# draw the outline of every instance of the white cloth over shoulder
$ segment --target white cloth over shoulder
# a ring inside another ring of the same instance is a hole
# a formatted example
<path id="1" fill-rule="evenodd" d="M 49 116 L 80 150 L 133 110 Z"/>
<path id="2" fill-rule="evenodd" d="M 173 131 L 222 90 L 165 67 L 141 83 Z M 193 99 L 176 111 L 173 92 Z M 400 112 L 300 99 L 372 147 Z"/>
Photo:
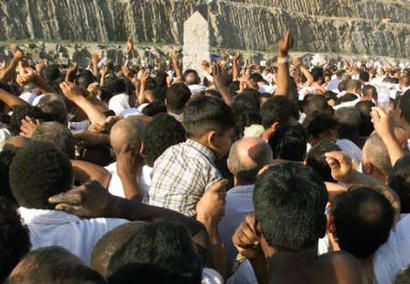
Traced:
<path id="1" fill-rule="evenodd" d="M 123 111 L 130 108 L 129 101 L 129 96 L 126 94 L 117 94 L 110 99 L 109 102 L 108 108 L 113 111 L 114 111 L 116 115 L 120 115 Z"/>
<path id="2" fill-rule="evenodd" d="M 122 219 L 106 218 L 81 219 L 76 216 L 63 212 L 52 210 L 31 209 L 20 207 L 18 210 L 23 220 L 23 223 L 27 225 L 29 229 L 31 244 L 32 244 L 31 251 L 41 247 L 54 246 L 61 246 L 77 256 L 87 264 L 90 264 L 92 250 L 101 237 L 114 228 L 129 221 Z"/>
<path id="3" fill-rule="evenodd" d="M 399 221 L 391 232 L 388 241 L 377 250 L 373 258 L 373 267 L 375 282 L 379 284 L 393 283 L 396 276 L 400 271 L 402 269 L 406 267 L 410 264 L 410 214 L 405 214 L 404 218 Z"/>
<path id="4" fill-rule="evenodd" d="M 109 182 L 108 190 L 110 194 L 120 197 L 125 198 L 124 189 L 120 178 L 117 172 L 117 166 L 116 162 L 114 162 L 104 168 L 111 174 L 110 184 Z M 137 178 L 137 183 L 143 191 L 143 197 L 145 198 L 151 184 L 152 176 L 152 168 L 145 165 L 142 169 L 141 174 Z"/>

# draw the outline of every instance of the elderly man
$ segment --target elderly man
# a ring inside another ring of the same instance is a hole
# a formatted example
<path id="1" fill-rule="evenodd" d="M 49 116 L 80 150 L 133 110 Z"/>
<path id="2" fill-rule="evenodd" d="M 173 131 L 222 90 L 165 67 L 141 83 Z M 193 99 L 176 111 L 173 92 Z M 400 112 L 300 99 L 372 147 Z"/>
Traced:
<path id="1" fill-rule="evenodd" d="M 253 138 L 249 137 L 240 140 L 233 144 L 230 150 L 228 161 L 228 168 L 234 176 L 234 187 L 227 192 L 226 201 L 225 215 L 219 224 L 219 230 L 221 239 L 227 250 L 227 259 L 228 263 L 233 263 L 236 255 L 236 250 L 233 245 L 231 239 L 234 232 L 238 226 L 243 220 L 244 216 L 254 211 L 252 199 L 253 189 L 257 174 L 262 167 L 272 162 L 272 151 L 269 145 L 260 138 Z"/>

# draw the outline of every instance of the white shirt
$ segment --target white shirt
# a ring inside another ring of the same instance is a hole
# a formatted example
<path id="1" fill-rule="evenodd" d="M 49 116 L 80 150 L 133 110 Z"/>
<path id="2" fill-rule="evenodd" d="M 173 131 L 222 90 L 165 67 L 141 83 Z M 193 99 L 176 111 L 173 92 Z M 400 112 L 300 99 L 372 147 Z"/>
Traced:
<path id="1" fill-rule="evenodd" d="M 117 166 L 115 161 L 109 165 L 104 168 L 109 171 L 111 175 L 110 184 L 109 182 L 108 190 L 110 194 L 120 197 L 125 198 L 124 189 L 120 178 L 117 172 Z M 151 184 L 152 176 L 152 168 L 148 166 L 144 165 L 142 169 L 141 173 L 137 178 L 137 183 L 144 192 L 143 193 L 144 198 L 148 191 Z"/>
<path id="2" fill-rule="evenodd" d="M 338 139 L 336 142 L 337 146 L 339 146 L 343 152 L 347 154 L 356 164 L 357 166 L 361 164 L 362 150 L 354 143 L 348 139 Z"/>
<path id="3" fill-rule="evenodd" d="M 61 246 L 77 256 L 87 264 L 90 264 L 92 250 L 101 237 L 109 231 L 122 224 L 129 222 L 123 219 L 107 218 L 81 219 L 76 216 L 63 212 L 52 210 L 31 209 L 20 207 L 18 210 L 24 223 L 28 226 L 32 245 L 31 250 L 43 247 L 52 246 Z"/>
<path id="4" fill-rule="evenodd" d="M 218 225 L 218 229 L 220 234 L 221 241 L 224 245 L 226 249 L 227 253 L 227 260 L 230 265 L 234 263 L 237 252 L 232 242 L 232 237 L 235 231 L 240 224 L 244 219 L 246 215 L 254 211 L 253 200 L 253 191 L 254 185 L 246 185 L 244 186 L 237 186 L 227 191 L 225 209 L 225 215 L 221 220 Z"/>
<path id="5" fill-rule="evenodd" d="M 120 115 L 121 113 L 122 112 L 127 109 L 130 108 L 129 101 L 129 96 L 126 94 L 117 94 L 110 99 L 109 102 L 108 108 L 113 111 L 114 111 L 116 115 Z"/>

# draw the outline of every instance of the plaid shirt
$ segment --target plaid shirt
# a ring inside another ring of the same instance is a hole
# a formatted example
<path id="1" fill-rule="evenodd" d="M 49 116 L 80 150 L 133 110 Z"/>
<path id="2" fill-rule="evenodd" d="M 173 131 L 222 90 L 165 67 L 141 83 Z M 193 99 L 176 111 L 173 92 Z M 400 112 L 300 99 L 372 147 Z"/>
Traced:
<path id="1" fill-rule="evenodd" d="M 149 190 L 148 204 L 174 210 L 188 216 L 194 217 L 196 213 L 195 207 L 197 203 L 207 189 L 213 182 L 222 177 L 214 162 L 216 157 L 211 150 L 195 141 L 189 139 L 185 142 L 172 146 L 165 151 L 154 163 L 152 183 Z"/>

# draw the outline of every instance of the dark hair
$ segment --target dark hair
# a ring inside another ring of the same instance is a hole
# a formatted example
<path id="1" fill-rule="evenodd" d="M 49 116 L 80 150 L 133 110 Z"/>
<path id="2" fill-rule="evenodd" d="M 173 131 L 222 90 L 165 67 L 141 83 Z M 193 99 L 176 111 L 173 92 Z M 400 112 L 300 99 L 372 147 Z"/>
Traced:
<path id="1" fill-rule="evenodd" d="M 17 203 L 11 191 L 10 186 L 9 175 L 9 171 L 10 165 L 18 149 L 13 147 L 14 148 L 6 147 L 10 149 L 3 149 L 0 153 L 0 196 L 4 197 L 11 201 L 15 204 L 17 204 Z"/>
<path id="2" fill-rule="evenodd" d="M 167 80 L 168 74 L 162 71 L 161 71 L 156 74 L 156 75 L 153 79 L 153 80 L 158 88 L 162 89 L 166 89 L 167 85 Z"/>
<path id="3" fill-rule="evenodd" d="M 155 101 L 149 104 L 143 108 L 142 113 L 147 116 L 153 116 L 160 113 L 166 113 L 166 107 L 162 102 L 158 101 Z"/>
<path id="4" fill-rule="evenodd" d="M 178 84 L 174 84 L 167 89 L 166 94 L 166 104 L 169 109 L 176 110 L 176 111 L 183 110 L 186 104 L 189 100 L 191 96 L 191 92 L 187 86 L 185 84 L 181 83 L 176 83 Z"/>
<path id="5" fill-rule="evenodd" d="M 77 257 L 61 247 L 52 246 L 37 249 L 28 253 L 17 266 L 16 268 L 8 278 L 7 283 L 11 284 L 16 283 L 67 283 L 90 284 L 97 283 L 101 284 L 106 282 L 103 277 L 83 263 Z"/>
<path id="6" fill-rule="evenodd" d="M 48 203 L 48 198 L 54 195 L 68 190 L 72 184 L 73 177 L 72 166 L 66 155 L 57 150 L 52 144 L 43 142 L 36 141 L 26 147 L 19 150 L 13 159 L 10 168 L 10 184 L 12 192 L 19 205 L 27 208 L 44 209 L 51 209 L 55 207 Z"/>
<path id="7" fill-rule="evenodd" d="M 192 69 L 188 69 L 184 71 L 183 76 L 182 78 L 185 83 L 199 84 L 200 82 L 200 78 L 197 72 L 198 71 L 196 71 Z M 192 82 L 186 82 L 186 77 L 190 74 L 194 74 L 195 76 L 195 80 Z"/>
<path id="8" fill-rule="evenodd" d="M 364 100 L 366 101 L 361 101 L 356 104 L 354 107 L 360 111 L 361 121 L 359 132 L 359 133 L 361 137 L 366 137 L 370 135 L 373 131 L 374 129 L 373 124 L 371 121 L 371 115 L 370 117 L 371 108 L 375 106 L 373 102 L 369 100 Z"/>
<path id="9" fill-rule="evenodd" d="M 329 130 L 332 130 L 336 128 L 337 124 L 337 123 L 332 115 L 324 113 L 320 113 L 322 114 L 313 115 L 309 117 L 308 117 L 304 120 L 303 125 L 305 127 L 308 139 L 311 136 L 317 138 L 323 133 Z"/>
<path id="10" fill-rule="evenodd" d="M 0 282 L 2 283 L 7 277 L 23 256 L 29 251 L 31 246 L 28 229 L 22 225 L 20 217 L 16 210 L 16 206 L 4 197 L 0 197 L 0 248 L 1 252 L 0 257 Z"/>
<path id="11" fill-rule="evenodd" d="M 97 81 L 97 80 L 90 70 L 82 70 L 79 75 L 76 76 L 74 80 L 75 84 L 85 89 L 87 89 L 90 84 Z"/>
<path id="12" fill-rule="evenodd" d="M 323 78 L 323 69 L 318 67 L 314 67 L 311 71 L 311 75 L 313 76 L 314 81 L 322 80 L 321 81 L 323 82 L 324 81 Z"/>
<path id="13" fill-rule="evenodd" d="M 15 135 L 19 135 L 20 131 L 21 124 L 21 120 L 25 118 L 27 116 L 34 120 L 38 119 L 42 120 L 43 116 L 43 114 L 41 110 L 37 107 L 36 107 L 29 105 L 18 105 L 13 107 L 13 113 L 10 119 L 9 129 L 12 134 Z"/>
<path id="14" fill-rule="evenodd" d="M 159 222 L 141 224 L 132 238 L 125 243 L 112 257 L 108 269 L 108 278 L 111 283 L 125 283 L 132 279 L 138 279 L 142 283 L 201 283 L 202 265 L 199 256 L 194 250 L 194 246 L 188 233 L 182 225 L 165 221 Z"/>
<path id="15" fill-rule="evenodd" d="M 324 214 L 328 198 L 327 192 L 324 184 L 320 178 L 313 170 L 298 163 L 291 162 L 283 164 L 272 166 L 257 179 L 254 190 L 253 200 L 255 207 L 255 213 L 260 224 L 263 235 L 266 240 L 271 247 L 298 250 L 317 245 L 318 239 L 324 236 L 326 224 L 326 218 Z"/>
<path id="16" fill-rule="evenodd" d="M 398 108 L 399 107 L 406 122 L 410 124 L 410 90 L 407 90 L 401 97 L 400 95 L 399 104 Z"/>
<path id="17" fill-rule="evenodd" d="M 401 213 L 410 213 L 410 155 L 408 154 L 399 159 L 395 164 L 393 168 L 393 172 L 389 178 L 389 186 L 396 192 L 400 199 L 401 207 Z"/>
<path id="18" fill-rule="evenodd" d="M 127 84 L 124 80 L 116 77 L 110 77 L 105 80 L 104 87 L 113 95 L 124 93 L 126 94 L 128 93 L 128 89 Z"/>
<path id="19" fill-rule="evenodd" d="M 365 85 L 362 89 L 362 94 L 368 96 L 370 96 L 377 101 L 377 97 L 378 95 L 376 87 L 375 87 L 372 85 L 366 84 L 368 85 Z"/>
<path id="20" fill-rule="evenodd" d="M 156 159 L 169 147 L 174 145 L 185 141 L 185 130 L 183 126 L 173 117 L 169 115 L 165 114 L 159 114 L 154 116 L 150 123 L 145 127 L 143 138 L 143 153 L 145 162 L 148 166 L 152 167 Z"/>
<path id="21" fill-rule="evenodd" d="M 305 97 L 302 104 L 303 106 L 303 111 L 307 116 L 308 117 L 321 113 L 333 114 L 334 112 L 333 108 L 327 103 L 326 99 L 322 96 L 313 95 L 311 96 L 305 96 Z"/>
<path id="22" fill-rule="evenodd" d="M 326 101 L 327 102 L 331 100 L 334 100 L 337 104 L 338 102 L 337 94 L 331 91 L 326 91 L 323 96 L 324 96 L 324 97 Z"/>
<path id="23" fill-rule="evenodd" d="M 380 193 L 368 187 L 360 186 L 356 188 L 335 197 L 333 212 L 333 217 L 335 229 L 335 235 L 341 248 L 342 249 L 352 254 L 358 258 L 365 259 L 373 255 L 380 246 L 387 241 L 391 229 L 393 225 L 394 217 L 394 211 L 388 200 Z"/>
<path id="24" fill-rule="evenodd" d="M 155 101 L 159 101 L 159 102 L 163 103 L 165 102 L 166 92 L 167 92 L 167 88 L 163 87 L 156 87 L 156 88 L 152 90 L 154 98 Z"/>
<path id="25" fill-rule="evenodd" d="M 271 146 L 273 153 L 273 159 L 281 159 L 293 161 L 304 161 L 306 153 L 307 144 L 307 140 L 306 133 L 304 129 L 300 124 L 293 125 L 295 126 L 286 125 L 279 128 L 269 139 L 269 145 Z"/>
<path id="26" fill-rule="evenodd" d="M 369 76 L 370 78 L 369 72 L 368 72 L 364 70 L 360 71 L 359 75 L 359 79 L 365 82 L 368 82 L 369 80 Z"/>
<path id="27" fill-rule="evenodd" d="M 54 121 L 58 122 L 62 124 L 66 124 L 67 122 L 67 111 L 66 107 L 64 103 L 58 100 L 52 100 L 50 101 L 46 101 L 46 102 L 39 105 L 39 107 L 43 114 L 43 117 L 44 121 Z"/>
<path id="28" fill-rule="evenodd" d="M 334 117 L 337 123 L 337 127 L 338 135 L 340 139 L 349 139 L 352 141 L 356 141 L 359 137 L 360 133 L 359 133 L 361 122 L 360 112 L 356 108 L 348 107 L 343 107 L 335 111 Z"/>
<path id="29" fill-rule="evenodd" d="M 330 168 L 326 161 L 325 153 L 333 151 L 342 151 L 335 143 L 323 141 L 311 148 L 307 155 L 306 161 L 306 165 L 310 167 L 317 172 L 319 176 L 324 180 L 322 181 L 334 182 L 334 179 L 332 177 Z"/>
<path id="30" fill-rule="evenodd" d="M 234 99 L 234 102 L 247 104 L 248 105 L 253 108 L 259 111 L 260 107 L 259 97 L 259 93 L 256 90 L 252 89 L 246 89 L 246 90 L 242 92 L 238 97 L 237 95 Z"/>
<path id="31" fill-rule="evenodd" d="M 260 124 L 261 122 L 261 118 L 259 114 L 258 109 L 256 109 L 250 105 L 242 103 L 243 102 L 234 102 L 231 106 L 232 114 L 235 122 L 236 128 L 237 133 L 240 138 L 241 136 L 242 138 L 245 127 L 248 127 L 253 124 Z"/>
<path id="32" fill-rule="evenodd" d="M 33 141 L 37 141 L 48 142 L 52 144 L 59 150 L 64 153 L 70 158 L 74 158 L 75 154 L 75 145 L 74 138 L 71 132 L 67 127 L 60 123 L 56 122 L 44 122 L 38 126 L 31 137 Z"/>
<path id="33" fill-rule="evenodd" d="M 276 122 L 277 122 L 281 125 L 287 124 L 292 116 L 299 120 L 299 113 L 297 108 L 295 104 L 291 102 L 286 98 L 281 96 L 270 99 L 263 104 L 260 111 L 262 119 L 262 124 L 264 127 L 266 129 Z"/>
<path id="34" fill-rule="evenodd" d="M 225 104 L 221 100 L 204 96 L 206 97 L 199 97 L 191 100 L 184 109 L 184 127 L 189 137 L 194 137 L 198 138 L 203 136 L 207 131 L 215 131 L 220 134 L 236 126 L 230 108 Z"/>
<path id="35" fill-rule="evenodd" d="M 255 82 L 260 82 L 265 81 L 263 77 L 263 76 L 258 73 L 253 73 L 249 78 L 249 80 L 251 80 Z"/>
<path id="36" fill-rule="evenodd" d="M 340 99 L 341 104 L 342 103 L 346 102 L 350 102 L 356 100 L 357 98 L 358 97 L 354 94 L 350 93 L 348 93 L 344 94 Z"/>

